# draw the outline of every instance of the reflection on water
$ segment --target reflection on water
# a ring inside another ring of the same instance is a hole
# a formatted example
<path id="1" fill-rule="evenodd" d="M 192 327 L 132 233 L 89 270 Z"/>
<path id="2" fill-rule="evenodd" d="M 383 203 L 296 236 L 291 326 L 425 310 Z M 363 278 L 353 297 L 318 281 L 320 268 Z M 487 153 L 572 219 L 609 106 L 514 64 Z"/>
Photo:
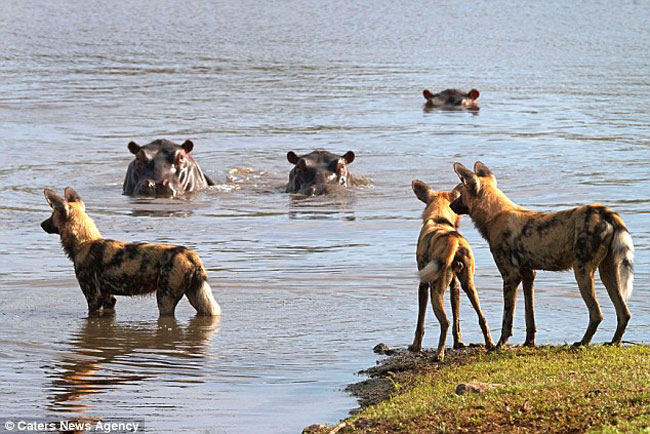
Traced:
<path id="1" fill-rule="evenodd" d="M 200 383 L 206 373 L 200 362 L 207 354 L 206 348 L 214 334 L 218 332 L 219 317 L 194 316 L 186 327 L 180 327 L 175 318 L 161 317 L 155 324 L 143 323 L 117 323 L 112 315 L 85 319 L 82 326 L 64 345 L 72 346 L 53 365 L 46 368 L 47 376 L 51 382 L 48 407 L 51 411 L 81 413 L 91 412 L 98 405 L 94 395 L 128 385 L 139 386 L 146 382 L 162 381 L 171 372 L 175 383 Z"/>

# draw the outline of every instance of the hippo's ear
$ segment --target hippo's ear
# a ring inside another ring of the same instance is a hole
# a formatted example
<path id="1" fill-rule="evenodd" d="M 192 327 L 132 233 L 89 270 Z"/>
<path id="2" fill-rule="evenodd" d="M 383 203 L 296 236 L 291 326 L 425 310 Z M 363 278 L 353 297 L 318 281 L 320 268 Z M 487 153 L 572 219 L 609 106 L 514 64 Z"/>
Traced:
<path id="1" fill-rule="evenodd" d="M 300 158 L 292 151 L 289 151 L 287 154 L 287 160 L 291 163 L 296 165 Z"/>
<path id="2" fill-rule="evenodd" d="M 476 89 L 471 89 L 468 94 L 469 98 L 470 98 L 473 100 L 475 100 L 479 98 L 480 94 L 478 90 Z"/>
<path id="3" fill-rule="evenodd" d="M 426 88 L 423 92 L 423 95 L 425 99 L 429 100 L 433 98 L 435 96 L 427 89 Z"/>
<path id="4" fill-rule="evenodd" d="M 68 202 L 78 202 L 83 203 L 81 196 L 73 189 L 70 187 L 66 187 L 64 191 L 65 199 Z"/>
<path id="5" fill-rule="evenodd" d="M 426 204 L 430 203 L 434 196 L 433 191 L 427 184 L 419 180 L 412 180 L 412 188 L 417 198 L 421 201 Z"/>
<path id="6" fill-rule="evenodd" d="M 349 164 L 353 162 L 355 158 L 355 155 L 353 151 L 347 151 L 342 157 L 346 164 Z"/>
<path id="7" fill-rule="evenodd" d="M 186 153 L 190 153 L 193 149 L 194 145 L 192 141 L 188 139 L 180 146 L 185 150 Z"/>
<path id="8" fill-rule="evenodd" d="M 57 194 L 55 191 L 46 188 L 44 191 L 44 195 L 49 205 L 54 209 L 56 208 L 65 210 L 65 199 Z"/>
<path id="9" fill-rule="evenodd" d="M 128 143 L 128 148 L 131 153 L 135 155 L 139 152 L 141 148 L 138 144 L 133 141 L 132 141 Z"/>
<path id="10" fill-rule="evenodd" d="M 478 194 L 481 187 L 481 183 L 477 175 L 473 172 L 466 168 L 461 163 L 455 162 L 453 166 L 456 173 L 463 184 L 465 186 L 474 194 Z"/>

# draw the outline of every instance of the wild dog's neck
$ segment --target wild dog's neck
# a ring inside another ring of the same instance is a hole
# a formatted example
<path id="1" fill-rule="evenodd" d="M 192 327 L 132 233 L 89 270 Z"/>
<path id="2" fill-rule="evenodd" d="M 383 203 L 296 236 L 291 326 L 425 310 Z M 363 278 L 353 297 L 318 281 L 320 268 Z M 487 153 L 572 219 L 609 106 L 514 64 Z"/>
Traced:
<path id="1" fill-rule="evenodd" d="M 84 213 L 77 210 L 72 210 L 69 216 L 65 226 L 60 232 L 62 246 L 68 257 L 73 260 L 76 250 L 83 244 L 87 242 L 102 238 L 93 220 Z"/>
<path id="2" fill-rule="evenodd" d="M 430 220 L 435 222 L 437 224 L 442 224 L 447 223 L 452 225 L 456 229 L 459 225 L 459 216 L 453 212 L 449 206 L 449 202 L 443 203 L 434 199 L 434 201 L 427 205 L 422 215 L 423 224 Z"/>
<path id="3" fill-rule="evenodd" d="M 470 214 L 475 226 L 484 238 L 489 241 L 489 234 L 490 222 L 498 215 L 506 211 L 520 211 L 525 209 L 511 201 L 505 194 L 495 187 L 492 187 L 482 192 L 480 197 L 475 200 Z"/>

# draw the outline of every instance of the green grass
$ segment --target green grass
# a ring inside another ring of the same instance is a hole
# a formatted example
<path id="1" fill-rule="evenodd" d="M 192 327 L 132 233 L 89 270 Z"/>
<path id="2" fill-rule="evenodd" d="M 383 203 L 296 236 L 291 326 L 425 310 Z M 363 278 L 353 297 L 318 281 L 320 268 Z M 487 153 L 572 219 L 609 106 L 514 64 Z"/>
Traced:
<path id="1" fill-rule="evenodd" d="M 598 346 L 582 348 L 544 346 L 536 348 L 517 347 L 488 354 L 481 350 L 467 351 L 463 356 L 437 366 L 429 364 L 416 370 L 395 376 L 396 388 L 391 398 L 374 406 L 368 407 L 346 421 L 346 426 L 339 432 L 472 433 L 598 433 L 602 434 L 650 432 L 650 345 L 636 345 L 621 347 Z M 503 384 L 503 386 L 485 394 L 455 395 L 455 389 L 458 384 L 472 381 Z"/>

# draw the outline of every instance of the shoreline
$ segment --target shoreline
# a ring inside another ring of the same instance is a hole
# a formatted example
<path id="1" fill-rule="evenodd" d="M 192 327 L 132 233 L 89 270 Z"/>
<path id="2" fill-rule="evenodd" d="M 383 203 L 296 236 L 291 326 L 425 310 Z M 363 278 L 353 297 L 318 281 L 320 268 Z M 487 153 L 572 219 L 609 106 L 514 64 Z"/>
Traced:
<path id="1" fill-rule="evenodd" d="M 388 350 L 389 357 L 377 361 L 376 365 L 358 373 L 368 378 L 344 388 L 359 400 L 359 407 L 350 411 L 350 415 L 335 425 L 312 424 L 302 431 L 306 434 L 422 432 L 431 433 L 547 433 L 586 432 L 607 434 L 634 432 L 650 433 L 650 343 L 633 343 L 617 347 L 602 345 L 577 348 L 566 345 L 543 345 L 534 348 L 511 346 L 488 354 L 483 346 L 473 345 L 459 349 L 448 349 L 444 363 L 435 362 L 435 349 L 412 353 L 405 349 Z"/>

